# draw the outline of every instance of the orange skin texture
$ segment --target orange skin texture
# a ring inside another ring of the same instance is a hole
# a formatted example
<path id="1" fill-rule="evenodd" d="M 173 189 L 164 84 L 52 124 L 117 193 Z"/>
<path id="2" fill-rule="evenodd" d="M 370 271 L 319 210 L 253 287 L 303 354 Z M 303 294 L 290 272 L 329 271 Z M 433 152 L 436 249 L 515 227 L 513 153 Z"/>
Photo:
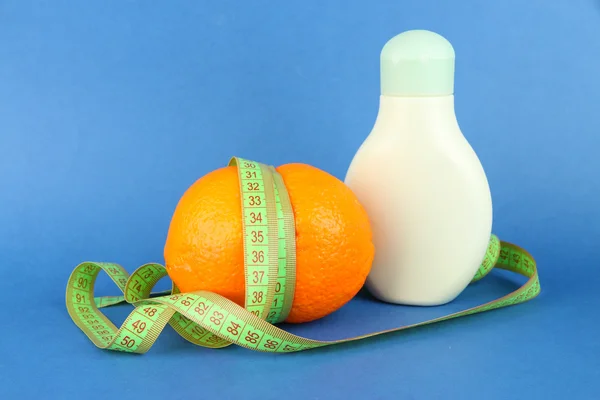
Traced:
<path id="1" fill-rule="evenodd" d="M 291 310 L 286 322 L 294 323 L 309 322 L 323 317 L 337 310 L 353 298 L 363 286 L 371 267 L 374 255 L 371 227 L 366 212 L 353 193 L 344 183 L 326 172 L 305 164 L 287 164 L 278 168 L 290 196 L 296 224 L 296 287 Z M 244 307 L 245 291 L 242 216 L 237 167 L 225 167 L 207 174 L 195 182 L 184 194 L 177 205 L 170 225 L 164 252 L 167 271 L 182 292 L 205 290 L 218 293 Z"/>

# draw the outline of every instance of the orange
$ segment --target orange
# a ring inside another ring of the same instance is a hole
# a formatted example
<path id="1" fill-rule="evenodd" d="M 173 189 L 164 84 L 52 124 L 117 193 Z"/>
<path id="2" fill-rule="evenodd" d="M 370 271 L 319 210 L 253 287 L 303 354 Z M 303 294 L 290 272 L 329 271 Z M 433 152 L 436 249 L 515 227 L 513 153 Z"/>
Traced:
<path id="1" fill-rule="evenodd" d="M 350 189 L 342 182 L 326 172 L 305 164 L 288 164 L 277 168 L 283 179 L 291 200 L 296 225 L 297 271 L 295 295 L 287 322 L 296 323 L 312 321 L 323 317 L 337 310 L 353 298 L 363 285 L 370 270 L 374 255 L 371 227 L 366 212 Z M 243 306 L 245 291 L 241 205 L 237 169 L 233 167 L 226 167 L 214 171 L 197 180 L 184 194 L 177 205 L 169 229 L 164 251 L 167 271 L 182 292 L 206 290 L 220 294 Z"/>

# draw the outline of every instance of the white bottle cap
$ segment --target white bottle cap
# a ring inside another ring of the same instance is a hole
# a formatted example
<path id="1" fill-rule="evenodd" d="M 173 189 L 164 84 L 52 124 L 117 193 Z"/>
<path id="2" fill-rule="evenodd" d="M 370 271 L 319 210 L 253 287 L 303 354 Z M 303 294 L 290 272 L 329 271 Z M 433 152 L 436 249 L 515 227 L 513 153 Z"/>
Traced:
<path id="1" fill-rule="evenodd" d="M 401 33 L 389 40 L 382 49 L 380 58 L 381 78 L 381 94 L 389 96 L 438 96 L 454 94 L 454 69 L 455 55 L 453 47 L 448 40 L 436 33 L 425 30 L 412 30 Z"/>

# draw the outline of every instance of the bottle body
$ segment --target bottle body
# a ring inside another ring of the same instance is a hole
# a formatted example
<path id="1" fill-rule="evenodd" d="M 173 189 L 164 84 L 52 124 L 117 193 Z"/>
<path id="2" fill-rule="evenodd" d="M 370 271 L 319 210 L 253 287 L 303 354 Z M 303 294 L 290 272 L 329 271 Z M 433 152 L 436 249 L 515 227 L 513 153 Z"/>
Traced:
<path id="1" fill-rule="evenodd" d="M 371 132 L 354 157 L 346 175 L 345 182 L 354 192 L 369 214 L 373 228 L 375 248 L 375 258 L 366 286 L 374 296 L 386 302 L 414 305 L 439 305 L 451 301 L 462 292 L 474 276 L 484 257 L 491 234 L 492 222 L 492 206 L 489 185 L 479 159 L 461 132 L 455 117 L 453 95 L 425 97 L 398 97 L 381 95 L 377 120 Z"/>

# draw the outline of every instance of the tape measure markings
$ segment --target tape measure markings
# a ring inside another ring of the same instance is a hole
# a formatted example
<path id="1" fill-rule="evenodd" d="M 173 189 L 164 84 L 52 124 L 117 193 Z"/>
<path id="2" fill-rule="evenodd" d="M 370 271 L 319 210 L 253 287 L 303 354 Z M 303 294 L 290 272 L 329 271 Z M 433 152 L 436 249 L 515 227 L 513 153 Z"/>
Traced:
<path id="1" fill-rule="evenodd" d="M 279 270 L 279 235 L 276 200 L 275 195 L 275 183 L 273 180 L 273 176 L 268 166 L 257 162 L 262 172 L 264 187 L 264 192 L 267 211 L 267 224 L 269 228 L 268 235 L 269 239 L 268 244 L 268 272 L 265 276 L 267 289 L 264 299 L 263 311 L 264 313 L 262 319 L 266 320 L 272 323 L 277 322 L 276 316 L 277 312 L 271 314 L 271 310 L 273 305 Z M 240 173 L 244 172 L 243 164 Z M 245 236 L 244 241 L 249 239 Z M 253 301 L 255 300 L 253 292 Z M 264 258 L 267 259 L 267 254 Z M 254 261 L 254 254 L 252 258 Z"/>
<path id="2" fill-rule="evenodd" d="M 245 288 L 245 304 L 247 310 L 262 318 L 267 318 L 273 290 L 269 290 L 270 279 L 274 277 L 272 263 L 274 256 L 272 242 L 277 231 L 269 221 L 273 213 L 273 205 L 271 201 L 270 211 L 267 202 L 268 179 L 261 164 L 240 158 L 235 157 L 230 160 L 230 165 L 237 165 L 242 201 L 242 207 L 244 239 L 243 243 L 244 251 L 245 277 L 246 281 Z"/>
<path id="3" fill-rule="evenodd" d="M 277 201 L 279 242 L 279 267 L 277 284 L 275 289 L 276 297 L 279 296 L 281 307 L 280 315 L 277 319 L 278 322 L 286 320 L 291 309 L 295 293 L 296 273 L 296 253 L 295 224 L 293 211 L 290 199 L 282 177 L 271 165 L 270 170 L 273 175 L 275 184 L 275 193 Z"/>
<path id="4" fill-rule="evenodd" d="M 292 209 L 287 195 L 282 202 L 281 192 L 287 192 L 279 175 L 271 166 L 233 156 L 229 164 L 237 166 L 238 170 L 242 200 L 245 263 L 246 273 L 246 308 L 258 316 L 272 323 L 280 322 L 287 318 L 293 297 L 294 284 L 289 286 L 288 269 L 293 270 L 291 276 L 295 279 L 295 261 L 292 268 L 288 268 L 287 245 L 291 234 L 295 241 L 295 230 L 289 231 L 290 224 L 285 222 L 290 218 L 288 211 Z M 279 191 L 279 186 L 283 187 L 283 191 Z"/>
<path id="5" fill-rule="evenodd" d="M 281 282 L 282 280 L 285 284 L 286 274 L 286 242 L 285 240 L 286 236 L 285 227 L 283 223 L 283 211 L 277 183 L 275 180 L 275 175 L 272 168 L 268 167 L 272 177 L 273 177 L 273 191 L 274 195 L 277 220 L 277 271 L 273 297 L 267 321 L 274 323 L 280 322 L 285 319 L 282 315 L 284 296 L 283 288 Z"/>
<path id="6" fill-rule="evenodd" d="M 271 228 L 267 222 L 267 216 L 266 197 L 264 191 L 265 185 L 262 170 L 259 165 L 238 158 L 236 163 L 240 177 L 251 174 L 253 178 L 240 178 L 240 183 L 242 199 L 242 208 L 249 217 L 244 225 L 244 238 L 255 236 L 250 242 L 244 239 L 244 253 L 246 269 L 246 295 L 245 299 L 246 309 L 260 317 L 265 318 L 264 299 L 269 286 L 263 283 L 268 283 L 269 267 L 269 242 L 271 238 L 270 232 Z M 248 193 L 250 189 L 254 189 L 254 193 Z M 262 262 L 259 256 L 262 255 Z"/>

